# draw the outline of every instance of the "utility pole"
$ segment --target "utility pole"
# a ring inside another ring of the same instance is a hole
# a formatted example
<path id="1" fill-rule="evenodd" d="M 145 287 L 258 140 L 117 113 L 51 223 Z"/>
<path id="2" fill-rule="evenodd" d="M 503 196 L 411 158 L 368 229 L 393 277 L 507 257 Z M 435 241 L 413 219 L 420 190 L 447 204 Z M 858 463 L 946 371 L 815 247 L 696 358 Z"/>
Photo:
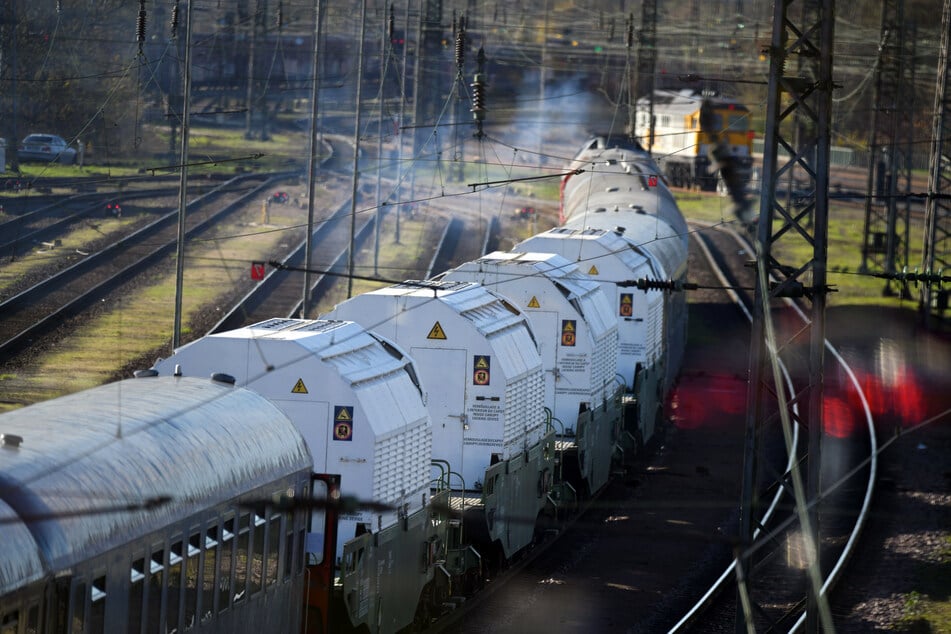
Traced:
<path id="1" fill-rule="evenodd" d="M 794 17 L 794 1 L 774 3 L 763 161 L 763 182 L 756 238 L 757 274 L 750 354 L 750 371 L 746 422 L 738 574 L 746 576 L 746 584 L 738 584 L 736 631 L 745 633 L 760 610 L 755 606 L 757 581 L 753 568 L 752 541 L 760 507 L 757 481 L 760 468 L 761 436 L 778 419 L 787 438 L 790 425 L 801 422 L 793 403 L 808 403 L 809 442 L 806 483 L 796 465 L 791 473 L 802 535 L 809 561 L 806 599 L 806 632 L 819 631 L 820 616 L 823 628 L 832 627 L 827 605 L 820 595 L 821 581 L 818 499 L 820 488 L 825 311 L 828 288 L 826 283 L 830 133 L 831 124 L 834 11 L 833 0 L 798 0 L 801 16 Z M 810 323 L 795 333 L 777 332 L 770 317 L 774 300 L 791 297 L 804 298 L 811 303 Z M 806 387 L 794 396 L 787 393 L 775 355 L 800 341 L 809 341 L 803 355 L 808 359 L 807 376 L 798 378 Z M 784 207 L 776 196 L 776 184 L 787 171 L 798 168 L 812 180 L 810 197 L 796 213 Z M 772 249 L 779 241 L 792 246 L 799 240 L 806 246 L 806 261 L 783 266 Z M 778 149 L 781 145 L 794 150 L 781 165 Z M 798 125 L 792 116 L 809 118 L 811 125 Z M 803 60 L 797 65 L 788 63 L 790 58 Z M 797 68 L 799 77 L 786 74 Z"/>
<path id="2" fill-rule="evenodd" d="M 633 88 L 636 102 L 637 96 L 642 93 L 646 94 L 647 102 L 648 128 L 648 143 L 647 152 L 651 153 L 654 136 L 655 123 L 653 114 L 656 60 L 657 0 L 643 0 L 642 11 L 641 27 L 638 33 L 637 60 L 637 79 Z"/>
<path id="3" fill-rule="evenodd" d="M 312 64 L 311 116 L 310 137 L 310 152 L 308 164 L 308 212 L 307 231 L 305 243 L 305 261 L 301 311 L 300 318 L 306 318 L 310 307 L 310 298 L 314 221 L 315 208 L 316 174 L 319 165 L 320 143 L 318 127 L 319 79 L 320 75 L 319 68 L 320 57 L 319 52 L 321 28 L 321 14 L 322 4 L 321 0 L 315 0 L 315 16 Z"/>
<path id="4" fill-rule="evenodd" d="M 359 179 L 360 137 L 362 122 L 361 112 L 362 90 L 364 66 L 364 43 L 366 35 L 366 18 L 367 0 L 361 0 L 360 25 L 360 32 L 357 67 L 357 79 L 355 100 L 354 149 L 354 156 L 352 172 L 352 187 L 350 221 L 350 236 L 348 254 L 348 287 L 347 298 L 352 297 L 355 254 L 356 217 L 359 186 Z"/>
<path id="5" fill-rule="evenodd" d="M 951 189 L 951 105 L 951 41 L 951 0 L 943 0 L 942 32 L 939 53 L 932 128 L 932 141 L 929 168 L 928 199 L 926 205 L 926 212 L 922 267 L 924 273 L 928 274 L 942 272 L 946 275 L 951 271 Z M 923 284 L 920 296 L 920 309 L 929 325 L 936 319 L 941 319 L 948 306 L 948 290 L 939 286 L 935 287 L 930 284 Z"/>
<path id="6" fill-rule="evenodd" d="M 862 258 L 859 271 L 863 273 L 897 273 L 908 264 L 908 234 L 911 180 L 914 97 L 914 58 L 915 46 L 914 27 L 904 18 L 904 0 L 883 0 L 880 42 L 873 109 L 868 141 L 869 157 L 863 236 Z M 890 280 L 886 280 L 882 295 L 894 295 Z M 908 284 L 902 281 L 898 293 L 908 298 Z M 899 215 L 899 196 L 905 194 L 901 219 Z"/>
<path id="7" fill-rule="evenodd" d="M 394 240 L 398 245 L 400 242 L 400 221 L 402 213 L 402 190 L 404 175 L 404 151 L 406 138 L 404 134 L 406 117 L 406 92 L 409 49 L 410 51 L 409 26 L 410 0 L 405 0 L 405 11 L 403 35 L 404 39 L 402 53 L 402 69 L 400 81 L 400 105 L 399 118 L 400 126 L 399 135 L 397 193 L 397 203 L 395 213 L 395 235 Z M 415 40 L 417 59 L 419 55 L 419 36 Z M 417 79 L 414 72 L 414 80 Z"/>
<path id="8" fill-rule="evenodd" d="M 383 11 L 384 19 L 381 23 L 379 91 L 378 96 L 378 132 L 377 155 L 378 159 L 377 170 L 376 195 L 375 199 L 376 205 L 374 233 L 374 252 L 373 263 L 375 276 L 379 276 L 379 259 L 381 228 L 383 219 L 382 186 L 383 150 L 383 116 L 385 96 L 385 81 L 392 50 L 392 42 L 394 34 L 394 19 L 392 3 L 387 16 L 385 0 L 383 0 Z"/>
<path id="9" fill-rule="evenodd" d="M 177 248 L 176 285 L 173 336 L 173 349 L 179 347 L 181 343 L 182 301 L 183 293 L 183 277 L 185 253 L 185 220 L 187 204 L 187 176 L 189 149 L 189 110 L 191 86 L 191 42 L 192 20 L 192 0 L 186 0 L 187 4 L 185 32 L 184 54 L 182 113 L 179 202 Z"/>
<path id="10" fill-rule="evenodd" d="M 9 19 L 0 21 L 0 42 L 10 42 L 11 73 L 10 80 L 10 111 L 8 119 L 9 123 L 9 135 L 6 151 L 6 161 L 10 172 L 19 172 L 18 152 L 19 136 L 17 128 L 18 112 L 17 94 L 18 82 L 18 62 L 17 58 L 18 48 L 18 29 L 17 0 L 10 0 L 9 10 Z M 0 63 L 3 59 L 4 47 L 0 44 Z M 8 31 L 10 36 L 5 36 Z"/>

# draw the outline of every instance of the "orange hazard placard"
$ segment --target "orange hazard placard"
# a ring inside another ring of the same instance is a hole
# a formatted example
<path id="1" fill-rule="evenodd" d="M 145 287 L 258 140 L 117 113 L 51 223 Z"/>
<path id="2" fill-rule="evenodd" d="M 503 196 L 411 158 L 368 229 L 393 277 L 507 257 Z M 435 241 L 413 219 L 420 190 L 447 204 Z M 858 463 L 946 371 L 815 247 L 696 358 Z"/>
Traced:
<path id="1" fill-rule="evenodd" d="M 352 441 L 353 431 L 353 406 L 334 406 L 333 440 L 338 441 Z"/>
<path id="2" fill-rule="evenodd" d="M 473 385 L 486 386 L 490 384 L 490 356 L 486 355 L 475 355 L 473 358 Z"/>
<path id="3" fill-rule="evenodd" d="M 633 313 L 633 294 L 629 293 L 620 293 L 619 315 L 623 317 L 630 317 Z"/>
<path id="4" fill-rule="evenodd" d="M 575 346 L 576 338 L 576 320 L 562 320 L 561 337 L 561 345 L 566 346 Z"/>

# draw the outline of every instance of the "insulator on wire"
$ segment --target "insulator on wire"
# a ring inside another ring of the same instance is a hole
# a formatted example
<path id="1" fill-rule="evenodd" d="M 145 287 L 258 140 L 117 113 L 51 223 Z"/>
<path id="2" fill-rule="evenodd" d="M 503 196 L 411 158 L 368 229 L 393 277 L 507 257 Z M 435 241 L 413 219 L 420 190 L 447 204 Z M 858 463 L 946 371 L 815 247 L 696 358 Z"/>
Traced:
<path id="1" fill-rule="evenodd" d="M 672 291 L 677 292 L 688 290 L 695 290 L 699 287 L 696 283 L 692 283 L 676 280 L 655 280 L 648 278 L 639 278 L 635 280 L 618 282 L 618 286 L 625 287 L 634 287 L 645 292 L 652 290 Z"/>
<path id="2" fill-rule="evenodd" d="M 474 79 L 470 86 L 472 90 L 472 106 L 471 110 L 473 118 L 477 125 L 477 131 L 475 135 L 478 139 L 483 137 L 483 123 L 487 111 L 485 106 L 486 102 L 486 96 L 485 91 L 486 87 L 484 71 L 486 56 L 483 48 L 480 49 L 477 55 L 478 72 L 475 74 Z"/>
<path id="3" fill-rule="evenodd" d="M 394 10 L 394 6 L 391 2 L 388 23 L 388 37 L 391 43 L 393 41 L 395 32 L 395 23 Z"/>
<path id="4" fill-rule="evenodd" d="M 140 0 L 139 5 L 139 9 L 136 27 L 136 40 L 139 45 L 139 52 L 142 53 L 142 47 L 146 37 L 147 15 L 145 4 L 145 0 Z"/>
<path id="5" fill-rule="evenodd" d="M 176 0 L 173 4 L 171 11 L 170 26 L 171 33 L 171 37 L 174 38 L 177 36 L 178 25 L 179 21 L 179 4 L 178 0 Z"/>
<path id="6" fill-rule="evenodd" d="M 58 15 L 62 12 L 62 4 L 61 0 L 57 0 L 55 6 L 55 10 Z"/>
<path id="7" fill-rule="evenodd" d="M 459 23 L 459 28 L 457 29 L 455 43 L 455 61 L 457 68 L 461 71 L 464 66 L 465 58 L 465 46 L 466 34 L 463 26 L 464 22 L 461 17 Z"/>
<path id="8" fill-rule="evenodd" d="M 634 23 L 633 14 L 631 14 L 628 20 L 627 39 L 627 48 L 632 48 L 634 41 Z"/>
<path id="9" fill-rule="evenodd" d="M 609 42 L 613 42 L 615 35 L 615 19 L 612 17 L 609 22 L 609 33 L 608 38 Z"/>
<path id="10" fill-rule="evenodd" d="M 473 106 L 471 110 L 474 120 L 479 121 L 484 120 L 486 111 L 485 104 L 485 90 L 486 86 L 483 74 L 477 73 L 474 77 L 474 81 L 469 85 L 472 89 L 472 98 Z"/>
<path id="11" fill-rule="evenodd" d="M 276 27 L 281 30 L 283 26 L 284 17 L 283 12 L 283 3 L 279 1 L 276 13 Z"/>

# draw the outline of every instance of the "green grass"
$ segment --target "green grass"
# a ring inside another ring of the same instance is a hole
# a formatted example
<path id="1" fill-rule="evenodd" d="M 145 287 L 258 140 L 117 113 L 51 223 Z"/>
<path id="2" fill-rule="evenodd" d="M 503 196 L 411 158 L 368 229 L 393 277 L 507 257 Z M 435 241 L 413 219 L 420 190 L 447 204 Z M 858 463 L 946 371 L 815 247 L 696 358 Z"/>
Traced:
<path id="1" fill-rule="evenodd" d="M 839 205 L 832 203 L 829 213 L 827 265 L 827 282 L 838 291 L 828 295 L 828 305 L 876 305 L 912 308 L 917 301 L 916 288 L 910 288 L 911 300 L 896 296 L 882 296 L 886 286 L 886 281 L 869 274 L 858 274 L 861 264 L 861 248 L 864 232 L 864 208 L 852 205 Z M 714 194 L 678 193 L 676 197 L 681 210 L 688 219 L 695 219 L 716 223 L 733 221 L 728 206 L 727 199 Z M 800 266 L 812 258 L 812 246 L 797 235 L 788 232 L 774 244 L 773 256 L 782 264 Z M 911 222 L 909 260 L 912 264 L 921 260 L 921 244 L 915 241 L 921 239 L 923 228 L 919 222 Z M 898 289 L 897 285 L 892 282 L 891 289 Z"/>
<path id="2" fill-rule="evenodd" d="M 951 537 L 945 535 L 943 548 L 937 553 L 933 561 L 918 564 L 917 574 L 919 581 L 920 591 L 914 591 L 905 596 L 905 613 L 900 624 L 908 631 L 935 632 L 951 632 L 951 590 Z"/>

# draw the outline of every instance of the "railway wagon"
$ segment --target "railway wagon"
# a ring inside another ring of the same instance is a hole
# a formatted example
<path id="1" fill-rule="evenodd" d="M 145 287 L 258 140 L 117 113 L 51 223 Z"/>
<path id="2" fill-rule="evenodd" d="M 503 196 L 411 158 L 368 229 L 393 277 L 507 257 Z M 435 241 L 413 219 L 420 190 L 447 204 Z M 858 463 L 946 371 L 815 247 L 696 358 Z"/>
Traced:
<path id="1" fill-rule="evenodd" d="M 451 491 L 453 510 L 461 514 L 464 537 L 453 542 L 472 543 L 486 564 L 495 568 L 531 543 L 535 536 L 534 520 L 548 505 L 554 462 L 554 431 L 544 412 L 542 363 L 526 316 L 510 301 L 475 283 L 432 281 L 411 281 L 362 294 L 340 303 L 324 317 L 335 319 L 352 319 L 397 342 L 415 359 L 433 426 L 434 480 Z"/>
<path id="2" fill-rule="evenodd" d="M 752 165 L 752 133 L 749 109 L 735 99 L 716 94 L 685 89 L 681 90 L 656 90 L 653 95 L 653 126 L 651 121 L 648 96 L 641 97 L 636 103 L 635 136 L 644 148 L 648 148 L 657 161 L 667 181 L 675 187 L 698 187 L 706 192 L 717 189 L 720 164 L 728 160 L 746 175 L 741 178 L 747 182 Z"/>
<path id="3" fill-rule="evenodd" d="M 304 591 L 304 545 L 311 488 L 311 457 L 303 440 L 286 416 L 259 394 L 215 380 L 147 377 L 109 384 L 0 415 L 0 524 L 0 630 L 6 634 L 49 632 L 104 633 L 300 631 L 302 621 L 301 597 Z"/>
<path id="4" fill-rule="evenodd" d="M 545 382 L 544 402 L 552 409 L 562 470 L 555 482 L 567 481 L 574 490 L 588 495 L 601 489 L 609 479 L 620 422 L 620 407 L 623 384 L 616 376 L 617 356 L 617 324 L 610 304 L 598 283 L 580 271 L 575 263 L 553 253 L 496 252 L 459 266 L 441 275 L 437 279 L 476 282 L 511 299 L 528 317 L 542 359 Z"/>
<path id="5" fill-rule="evenodd" d="M 665 268 L 651 253 L 649 245 L 645 247 L 624 238 L 624 233 L 617 228 L 612 232 L 601 229 L 573 229 L 566 227 L 556 227 L 520 242 L 511 249 L 516 252 L 546 252 L 572 258 L 572 265 L 584 271 L 591 280 L 600 286 L 610 305 L 612 319 L 616 321 L 618 332 L 616 376 L 625 389 L 621 399 L 623 426 L 617 445 L 626 456 L 633 456 L 651 439 L 663 420 L 664 396 L 669 388 L 667 376 L 669 341 L 664 336 L 665 316 L 671 313 L 671 294 L 658 290 L 638 290 L 631 283 L 639 279 L 664 279 Z"/>
<path id="6" fill-rule="evenodd" d="M 581 270 L 598 282 L 613 305 L 612 313 L 617 322 L 619 339 L 616 373 L 624 380 L 622 449 L 635 452 L 652 437 L 664 418 L 664 402 L 677 377 L 686 344 L 687 306 L 682 288 L 687 273 L 687 225 L 654 160 L 643 150 L 629 143 L 615 144 L 606 137 L 596 137 L 585 143 L 574 159 L 569 174 L 563 179 L 561 203 L 562 225 L 532 237 L 514 246 L 513 252 L 554 252 L 577 264 Z"/>

